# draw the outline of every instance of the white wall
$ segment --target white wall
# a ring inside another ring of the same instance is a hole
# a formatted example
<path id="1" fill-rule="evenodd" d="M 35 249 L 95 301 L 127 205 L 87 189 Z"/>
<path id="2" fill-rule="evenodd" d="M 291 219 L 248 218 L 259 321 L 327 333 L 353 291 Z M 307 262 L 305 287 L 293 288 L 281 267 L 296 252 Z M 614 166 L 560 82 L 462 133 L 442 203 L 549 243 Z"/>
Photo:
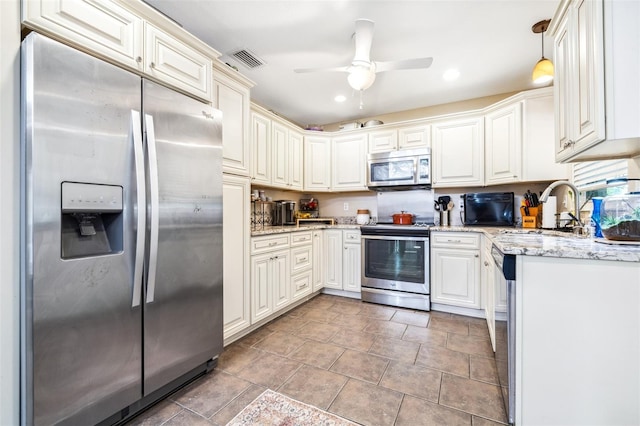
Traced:
<path id="1" fill-rule="evenodd" d="M 20 4 L 18 0 L 0 0 L 0 78 L 0 197 L 1 201 L 0 208 L 0 325 L 0 424 L 15 425 L 19 423 L 19 243 L 19 185 L 20 149 L 19 118 L 20 66 L 19 62 L 20 36 Z"/>

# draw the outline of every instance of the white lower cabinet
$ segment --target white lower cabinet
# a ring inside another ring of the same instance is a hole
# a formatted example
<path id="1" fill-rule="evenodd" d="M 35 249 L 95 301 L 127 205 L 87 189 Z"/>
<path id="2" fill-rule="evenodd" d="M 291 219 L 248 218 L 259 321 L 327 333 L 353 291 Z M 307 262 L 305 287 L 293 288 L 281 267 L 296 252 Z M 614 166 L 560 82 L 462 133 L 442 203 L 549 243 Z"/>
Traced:
<path id="1" fill-rule="evenodd" d="M 254 323 L 270 315 L 288 304 L 290 300 L 290 291 L 289 250 L 280 250 L 252 256 L 251 265 L 251 322 Z"/>
<path id="2" fill-rule="evenodd" d="M 250 179 L 226 174 L 223 177 L 223 229 L 224 263 L 223 273 L 224 339 L 250 326 L 250 286 L 249 243 L 250 239 L 249 220 Z"/>
<path id="3" fill-rule="evenodd" d="M 320 230 L 316 230 L 312 232 L 312 291 L 314 292 L 324 288 L 324 266 L 323 261 L 325 257 L 324 254 L 324 231 Z"/>
<path id="4" fill-rule="evenodd" d="M 360 234 L 359 230 L 331 230 L 324 230 L 325 236 L 324 242 L 325 246 L 325 287 L 352 292 L 360 292 L 361 288 L 361 255 Z"/>
<path id="5" fill-rule="evenodd" d="M 495 352 L 495 308 L 496 278 L 495 263 L 491 254 L 492 243 L 488 237 L 483 237 L 484 241 L 482 255 L 482 283 L 481 283 L 483 299 L 485 308 L 485 316 L 493 349 Z"/>
<path id="6" fill-rule="evenodd" d="M 432 286 L 431 299 L 432 303 L 436 303 L 468 308 L 481 309 L 480 274 L 480 234 L 472 233 L 438 232 L 431 232 L 431 282 Z"/>

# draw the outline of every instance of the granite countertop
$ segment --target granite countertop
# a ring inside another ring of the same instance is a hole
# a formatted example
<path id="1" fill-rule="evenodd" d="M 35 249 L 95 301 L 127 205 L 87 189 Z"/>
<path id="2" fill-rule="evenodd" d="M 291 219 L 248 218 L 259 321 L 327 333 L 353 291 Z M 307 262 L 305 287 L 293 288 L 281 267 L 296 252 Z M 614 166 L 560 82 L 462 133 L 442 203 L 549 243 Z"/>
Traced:
<path id="1" fill-rule="evenodd" d="M 482 233 L 489 237 L 494 245 L 505 254 L 562 258 L 622 261 L 627 262 L 640 262 L 640 245 L 620 245 L 600 242 L 584 237 L 576 236 L 569 233 L 550 230 L 515 228 L 452 226 L 446 227 L 432 226 L 430 231 L 457 232 L 471 232 Z M 319 224 L 298 227 L 266 226 L 260 230 L 255 230 L 251 232 L 252 237 L 288 232 L 298 232 L 316 229 L 359 229 L 361 225 L 353 224 L 346 224 L 334 225 Z"/>
<path id="2" fill-rule="evenodd" d="M 255 230 L 251 230 L 251 235 L 252 237 L 276 234 L 281 233 L 302 232 L 317 229 L 360 229 L 360 225 L 356 224 L 336 224 L 332 225 L 324 224 L 311 224 L 298 227 L 294 226 L 264 226 L 264 228 Z"/>

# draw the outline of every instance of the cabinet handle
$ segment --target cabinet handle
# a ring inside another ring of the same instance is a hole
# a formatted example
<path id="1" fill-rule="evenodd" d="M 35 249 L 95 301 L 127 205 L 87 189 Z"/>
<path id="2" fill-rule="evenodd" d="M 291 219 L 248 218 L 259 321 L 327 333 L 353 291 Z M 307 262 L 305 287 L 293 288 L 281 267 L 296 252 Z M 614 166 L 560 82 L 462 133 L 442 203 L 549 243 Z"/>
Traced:
<path id="1" fill-rule="evenodd" d="M 299 258 L 300 262 L 304 262 L 308 260 L 307 259 L 306 257 L 304 258 L 300 258 L 300 260 Z"/>
<path id="2" fill-rule="evenodd" d="M 298 285 L 297 288 L 297 290 L 300 290 L 308 286 L 306 285 L 308 284 L 301 284 L 303 285 Z"/>
<path id="3" fill-rule="evenodd" d="M 270 247 L 277 245 L 277 242 L 271 242 L 268 244 L 269 246 Z"/>
<path id="4" fill-rule="evenodd" d="M 462 241 L 458 239 L 456 240 L 448 239 L 447 242 L 454 243 L 461 243 Z"/>
<path id="5" fill-rule="evenodd" d="M 137 63 L 141 63 L 142 62 L 142 58 L 143 57 L 140 56 L 136 57 L 136 61 Z"/>
<path id="6" fill-rule="evenodd" d="M 151 62 L 150 65 L 151 68 L 155 68 L 155 66 L 156 66 L 154 62 Z"/>
<path id="7" fill-rule="evenodd" d="M 274 258 L 274 260 L 279 258 L 279 256 L 274 256 L 273 260 Z"/>

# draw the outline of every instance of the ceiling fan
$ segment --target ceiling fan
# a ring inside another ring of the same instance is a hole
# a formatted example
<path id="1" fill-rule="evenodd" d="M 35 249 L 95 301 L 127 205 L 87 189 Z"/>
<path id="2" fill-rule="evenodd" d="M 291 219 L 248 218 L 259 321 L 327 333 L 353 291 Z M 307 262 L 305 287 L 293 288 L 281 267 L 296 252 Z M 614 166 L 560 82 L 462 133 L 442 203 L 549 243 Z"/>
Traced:
<path id="1" fill-rule="evenodd" d="M 375 62 L 370 59 L 370 52 L 373 38 L 374 26 L 374 22 L 367 19 L 359 19 L 355 21 L 355 54 L 351 64 L 347 66 L 337 67 L 298 69 L 293 70 L 297 73 L 303 73 L 325 71 L 346 72 L 349 74 L 347 78 L 350 86 L 355 90 L 362 91 L 370 87 L 375 80 L 376 73 L 384 72 L 393 70 L 414 69 L 425 69 L 431 66 L 434 59 L 430 57 L 424 58 L 418 58 L 394 61 L 377 61 Z"/>

